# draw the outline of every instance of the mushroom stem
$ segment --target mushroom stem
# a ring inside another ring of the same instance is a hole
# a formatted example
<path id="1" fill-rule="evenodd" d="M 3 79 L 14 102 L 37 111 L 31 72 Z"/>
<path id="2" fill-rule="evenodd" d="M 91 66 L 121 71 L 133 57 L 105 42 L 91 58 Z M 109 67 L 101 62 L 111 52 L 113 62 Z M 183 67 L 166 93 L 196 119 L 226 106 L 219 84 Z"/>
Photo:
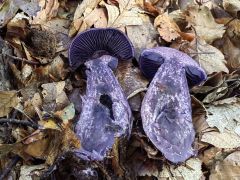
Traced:
<path id="1" fill-rule="evenodd" d="M 172 162 L 177 163 L 185 161 L 188 158 L 193 155 L 193 151 L 191 146 L 194 140 L 195 132 L 192 123 L 192 117 L 191 100 L 189 92 L 185 69 L 181 63 L 175 59 L 170 59 L 169 61 L 165 61 L 159 68 L 152 81 L 150 85 L 142 103 L 141 113 L 143 125 L 145 131 L 148 136 L 155 146 L 163 153 L 166 158 Z"/>
<path id="2" fill-rule="evenodd" d="M 86 160 L 103 160 L 107 153 L 112 147 L 114 143 L 115 138 L 123 136 L 129 136 L 132 124 L 131 117 L 131 111 L 128 104 L 127 100 L 119 84 L 110 67 L 115 67 L 117 59 L 111 56 L 106 55 L 96 59 L 94 59 L 87 62 L 85 64 L 87 68 L 86 72 L 87 76 L 87 89 L 86 94 L 83 101 L 83 105 L 82 112 L 76 126 L 76 133 L 81 141 L 81 149 L 76 151 L 80 157 Z"/>

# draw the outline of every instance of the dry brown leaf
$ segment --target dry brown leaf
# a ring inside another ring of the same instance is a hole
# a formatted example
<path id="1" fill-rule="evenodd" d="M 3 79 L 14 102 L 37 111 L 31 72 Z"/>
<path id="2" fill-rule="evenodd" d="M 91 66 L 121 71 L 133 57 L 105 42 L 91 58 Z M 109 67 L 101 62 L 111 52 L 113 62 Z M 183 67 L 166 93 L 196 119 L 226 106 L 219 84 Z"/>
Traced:
<path id="1" fill-rule="evenodd" d="M 95 8 L 83 21 L 85 22 L 82 22 L 87 24 L 87 27 L 90 27 L 94 25 L 95 28 L 106 28 L 108 23 L 107 22 L 107 17 L 106 13 L 107 14 L 104 8 Z"/>
<path id="2" fill-rule="evenodd" d="M 68 121 L 73 119 L 75 115 L 75 111 L 74 104 L 72 103 L 70 104 L 62 110 L 60 111 L 55 112 L 54 115 L 61 119 L 65 125 L 66 124 L 68 123 L 70 122 Z"/>
<path id="3" fill-rule="evenodd" d="M 69 32 L 69 36 L 73 36 L 74 35 L 81 30 L 82 31 L 86 30 L 87 29 L 86 25 L 83 27 L 81 27 L 83 23 L 84 18 L 88 15 L 96 8 L 98 4 L 101 0 L 83 0 L 77 7 L 75 11 L 73 21 L 70 28 Z"/>
<path id="4" fill-rule="evenodd" d="M 197 133 L 201 133 L 202 132 L 208 128 L 209 128 L 209 126 L 207 122 L 206 121 L 207 111 L 205 107 L 202 102 L 197 99 L 193 96 L 191 96 L 192 106 L 192 117 L 194 128 L 195 129 Z"/>
<path id="5" fill-rule="evenodd" d="M 226 157 L 223 161 L 219 161 L 212 167 L 211 172 L 209 179 L 212 180 L 218 180 L 223 179 L 221 180 L 228 179 L 233 179 L 231 180 L 239 179 L 240 175 L 240 151 L 236 151 Z"/>
<path id="6" fill-rule="evenodd" d="M 166 14 L 162 14 L 155 18 L 154 23 L 154 25 L 157 29 L 160 35 L 165 41 L 170 42 L 174 40 L 175 40 L 180 37 L 179 31 L 180 33 L 181 31 L 176 23 L 165 13 Z"/>
<path id="7" fill-rule="evenodd" d="M 215 102 L 216 105 L 212 105 L 206 110 L 208 110 L 208 114 L 207 121 L 210 127 L 217 127 L 220 132 L 224 132 L 225 128 L 231 131 L 235 131 L 235 129 L 240 127 L 240 110 L 239 112 L 240 106 L 240 100 L 233 97 L 234 98 L 230 98 L 222 100 L 221 99 L 221 104 L 217 104 L 219 103 Z"/>
<path id="8" fill-rule="evenodd" d="M 159 173 L 157 177 L 160 179 L 181 179 L 187 180 L 200 179 L 203 175 L 202 170 L 202 166 L 201 168 L 202 163 L 199 159 L 195 158 L 190 158 L 192 159 L 187 160 L 185 164 L 186 165 L 181 165 L 177 167 L 175 167 L 172 165 L 165 165 L 163 166 L 163 170 L 160 172 Z"/>
<path id="9" fill-rule="evenodd" d="M 58 0 L 47 0 L 49 1 L 44 0 L 40 0 L 39 3 L 39 7 L 40 5 L 41 9 L 33 19 L 34 20 L 30 21 L 30 24 L 40 24 L 40 25 L 45 23 L 47 21 L 51 19 L 56 16 L 58 11 L 59 5 L 59 4 Z"/>
<path id="10" fill-rule="evenodd" d="M 40 178 L 41 173 L 45 172 L 46 171 L 48 167 L 44 164 L 39 164 L 41 165 L 22 165 L 20 171 L 20 175 L 19 180 L 29 180 L 36 179 Z"/>
<path id="11" fill-rule="evenodd" d="M 18 7 L 13 0 L 8 0 L 4 1 L 2 5 L 0 7 L 0 28 L 4 27 L 15 15 L 19 8 Z"/>
<path id="12" fill-rule="evenodd" d="M 40 10 L 40 6 L 38 4 L 38 0 L 13 0 L 15 3 L 19 8 L 20 9 L 30 17 L 35 16 L 38 11 Z"/>
<path id="13" fill-rule="evenodd" d="M 141 92 L 146 91 L 148 83 L 148 82 L 142 75 L 139 69 L 135 67 L 134 67 L 132 63 L 121 63 L 123 64 L 119 64 L 118 70 L 116 75 L 118 79 L 118 80 L 122 87 L 125 93 L 129 100 L 130 107 L 135 111 L 139 111 L 140 109 L 142 99 L 141 94 Z"/>
<path id="14" fill-rule="evenodd" d="M 19 102 L 19 100 L 17 96 L 17 92 L 15 91 L 0 91 L 0 100 L 1 98 L 0 105 L 0 117 L 3 117 L 8 115 L 12 109 L 12 108 L 17 106 Z"/>
<path id="15" fill-rule="evenodd" d="M 43 96 L 43 109 L 48 112 L 53 112 L 56 110 L 60 110 L 67 106 L 70 103 L 65 92 L 64 93 L 65 82 L 63 81 L 60 82 L 43 84 L 41 87 L 43 88 L 42 94 Z"/>
<path id="16" fill-rule="evenodd" d="M 119 10 L 117 6 L 108 4 L 103 1 L 99 4 L 102 6 L 106 7 L 108 14 L 108 27 L 114 27 L 118 28 L 127 26 L 132 25 L 142 25 L 142 20 L 139 16 L 139 11 L 140 11 L 136 6 L 136 4 L 134 0 L 123 0 L 118 2 L 119 4 Z"/>
<path id="17" fill-rule="evenodd" d="M 138 59 L 143 49 L 148 48 L 152 48 L 157 46 L 157 41 L 156 43 L 157 35 L 158 34 L 153 25 L 150 18 L 146 15 L 141 14 L 138 16 L 142 18 L 143 24 L 140 26 L 127 26 L 126 29 L 128 37 L 129 37 L 133 44 L 135 49 L 135 55 L 136 59 Z"/>
<path id="18" fill-rule="evenodd" d="M 219 132 L 207 132 L 202 135 L 201 141 L 204 142 L 211 144 L 216 147 L 221 148 L 236 148 L 240 146 L 240 136 L 235 133 L 225 130 L 225 131 L 221 133 Z"/>
<path id="19" fill-rule="evenodd" d="M 193 41 L 192 41 L 188 50 L 190 50 L 190 53 L 196 54 L 193 58 L 199 63 L 201 67 L 203 67 L 208 75 L 209 75 L 215 72 L 220 72 L 222 71 L 228 73 L 229 71 L 225 64 L 226 62 L 224 58 L 224 56 L 221 51 L 214 47 L 208 44 L 203 40 L 197 40 Z M 187 49 L 184 50 L 187 51 Z M 197 48 L 196 46 L 197 44 Z"/>
<path id="20" fill-rule="evenodd" d="M 213 41 L 222 37 L 225 31 L 224 25 L 218 24 L 215 21 L 212 15 L 210 10 L 205 6 L 190 6 L 186 11 L 186 19 L 190 26 L 191 26 L 195 29 L 197 36 L 199 36 L 203 39 L 208 43 L 212 43 Z"/>
<path id="21" fill-rule="evenodd" d="M 240 1 L 238 0 L 223 0 L 223 5 L 224 9 L 232 15 L 236 17 L 238 12 L 240 11 Z"/>
<path id="22" fill-rule="evenodd" d="M 206 150 L 202 153 L 199 156 L 200 160 L 207 166 L 210 167 L 214 164 L 212 163 L 215 163 L 215 159 L 217 155 L 222 153 L 222 149 L 214 147 L 212 147 Z"/>

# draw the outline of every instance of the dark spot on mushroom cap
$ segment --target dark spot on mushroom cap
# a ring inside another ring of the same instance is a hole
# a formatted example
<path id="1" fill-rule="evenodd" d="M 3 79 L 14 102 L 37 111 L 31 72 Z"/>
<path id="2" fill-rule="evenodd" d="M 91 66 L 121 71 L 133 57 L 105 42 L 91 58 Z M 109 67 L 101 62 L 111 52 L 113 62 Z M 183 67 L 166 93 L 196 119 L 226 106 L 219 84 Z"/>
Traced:
<path id="1" fill-rule="evenodd" d="M 166 61 L 168 61 L 173 58 L 180 62 L 185 69 L 186 73 L 186 76 L 188 80 L 189 86 L 199 85 L 202 81 L 206 80 L 207 76 L 204 70 L 200 67 L 198 63 L 189 56 L 186 54 L 182 52 L 172 48 L 164 47 L 156 47 L 158 48 L 147 49 L 142 52 L 139 59 L 140 68 L 142 72 L 147 78 L 152 79 L 160 66 Z"/>
<path id="2" fill-rule="evenodd" d="M 124 33 L 116 29 L 112 28 L 94 28 L 81 33 L 73 40 L 69 50 L 69 57 L 70 67 L 71 65 L 73 70 L 77 69 L 80 65 L 84 63 L 88 60 L 93 58 L 97 58 L 101 56 L 102 55 L 107 54 L 118 58 L 122 60 L 126 60 L 131 59 L 134 55 L 134 49 L 132 43 Z"/>

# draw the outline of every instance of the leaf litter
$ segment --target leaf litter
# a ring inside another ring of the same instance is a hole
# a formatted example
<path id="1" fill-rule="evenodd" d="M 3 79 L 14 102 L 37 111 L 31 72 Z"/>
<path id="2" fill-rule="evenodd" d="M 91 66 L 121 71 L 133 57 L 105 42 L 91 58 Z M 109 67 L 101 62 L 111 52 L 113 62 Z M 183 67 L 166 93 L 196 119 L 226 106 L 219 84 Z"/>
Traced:
<path id="1" fill-rule="evenodd" d="M 30 179 L 55 177 L 79 179 L 79 177 L 91 179 L 115 179 L 119 177 L 123 179 L 194 179 L 232 179 L 239 176 L 240 122 L 239 118 L 240 74 L 240 45 L 240 23 L 239 19 L 240 3 L 235 0 L 212 1 L 128 0 L 85 0 L 81 1 L 37 0 L 6 0 L 0 2 L 0 105 L 0 175 L 14 179 Z M 112 27 L 117 28 L 126 33 L 133 43 L 136 53 L 135 59 L 128 63 L 119 64 L 115 74 L 125 93 L 128 98 L 134 117 L 133 129 L 129 141 L 123 143 L 115 140 L 114 148 L 105 161 L 88 163 L 74 156 L 73 151 L 82 146 L 74 132 L 74 127 L 81 112 L 81 104 L 84 97 L 86 82 L 84 74 L 79 71 L 73 72 L 69 68 L 67 51 L 72 38 L 77 34 L 90 28 L 105 28 Z M 141 123 L 140 109 L 142 100 L 148 87 L 149 81 L 140 73 L 137 61 L 141 50 L 158 46 L 169 46 L 180 50 L 190 55 L 204 68 L 208 75 L 207 81 L 202 85 L 193 87 L 190 91 L 192 96 L 192 112 L 194 127 L 196 131 L 194 146 L 196 155 L 184 163 L 175 165 L 169 163 L 147 138 L 143 130 Z M 13 157 L 20 157 L 13 164 Z"/>

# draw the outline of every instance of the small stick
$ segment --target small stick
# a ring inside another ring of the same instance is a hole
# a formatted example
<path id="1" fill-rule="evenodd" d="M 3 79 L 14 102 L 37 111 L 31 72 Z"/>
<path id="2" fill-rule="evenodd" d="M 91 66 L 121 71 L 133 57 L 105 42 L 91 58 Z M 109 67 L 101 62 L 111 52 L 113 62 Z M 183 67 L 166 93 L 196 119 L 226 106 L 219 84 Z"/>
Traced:
<path id="1" fill-rule="evenodd" d="M 25 62 L 29 64 L 36 65 L 40 65 L 40 63 L 38 62 L 31 61 L 24 58 L 22 58 L 14 56 L 8 54 L 4 54 L 11 58 L 15 60 L 17 60 Z"/>
<path id="2" fill-rule="evenodd" d="M 39 127 L 39 125 L 35 123 L 31 122 L 30 122 L 27 120 L 10 119 L 5 118 L 1 118 L 0 120 L 0 124 L 7 123 L 14 124 L 18 124 L 26 126 L 29 126 L 33 128 L 34 129 L 38 129 Z"/>
<path id="3" fill-rule="evenodd" d="M 6 177 L 12 169 L 17 163 L 20 159 L 20 157 L 19 156 L 15 156 L 11 161 L 0 175 L 0 178 L 1 180 L 5 178 L 3 177 Z"/>

